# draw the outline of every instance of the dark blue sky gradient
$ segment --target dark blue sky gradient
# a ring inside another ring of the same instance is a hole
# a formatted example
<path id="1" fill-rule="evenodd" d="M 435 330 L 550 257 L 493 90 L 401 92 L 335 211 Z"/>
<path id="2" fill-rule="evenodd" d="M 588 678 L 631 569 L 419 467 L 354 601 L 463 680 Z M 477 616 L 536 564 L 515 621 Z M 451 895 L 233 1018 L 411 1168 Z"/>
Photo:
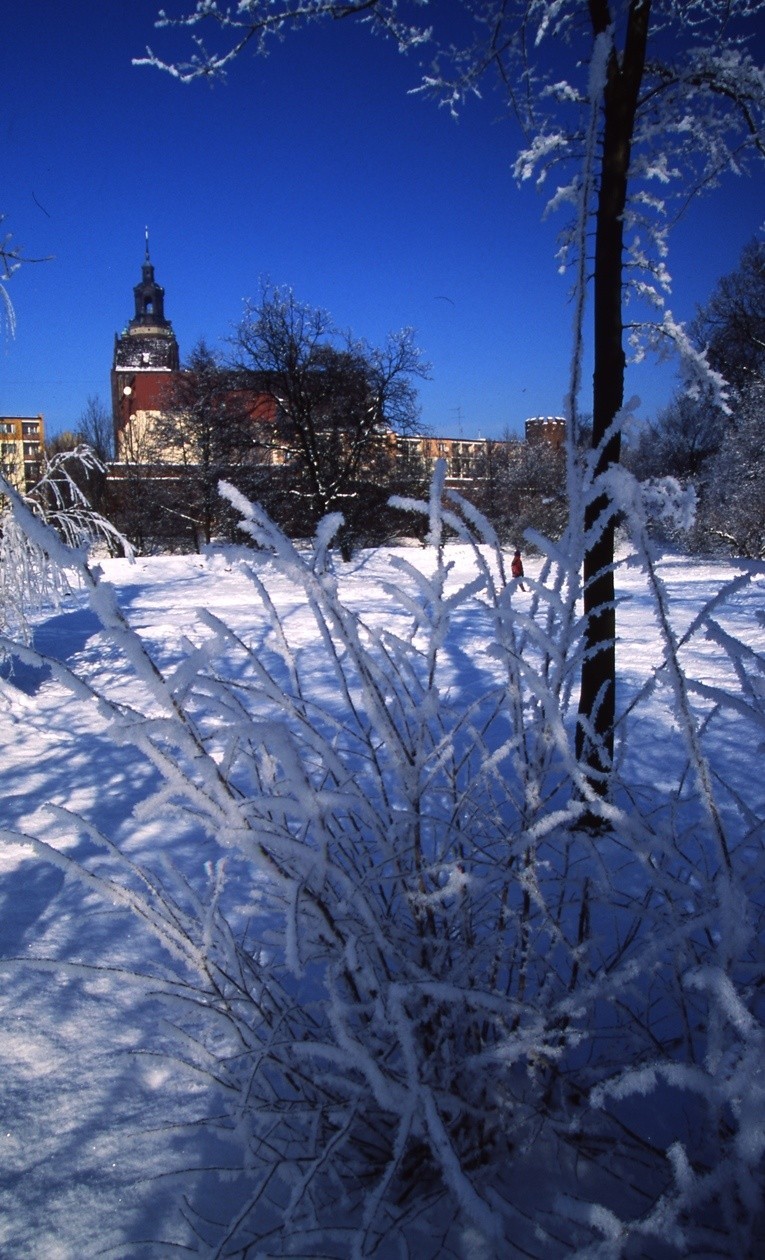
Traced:
<path id="1" fill-rule="evenodd" d="M 132 315 L 132 286 L 140 279 L 144 226 L 149 225 L 152 257 L 183 357 L 203 335 L 213 346 L 223 341 L 241 316 L 243 299 L 257 296 L 261 277 L 292 286 L 301 300 L 329 309 L 338 325 L 375 342 L 391 329 L 413 324 L 433 375 L 421 390 L 424 423 L 442 434 L 500 436 L 506 428 L 518 432 L 529 415 L 560 413 L 568 383 L 571 319 L 568 278 L 559 276 L 554 256 L 560 217 L 542 223 L 544 199 L 530 187 L 517 188 L 510 171 L 520 134 L 495 99 L 471 103 L 457 122 L 432 102 L 406 93 L 418 82 L 417 64 L 386 41 L 348 23 L 311 27 L 276 46 L 266 60 L 245 54 L 223 86 L 184 85 L 130 62 L 150 43 L 161 53 L 188 51 L 182 37 L 152 30 L 160 1 L 39 0 L 7 7 L 4 15 L 3 186 L 0 208 L 15 239 L 30 257 L 52 256 L 52 261 L 23 267 L 8 285 L 17 316 L 16 336 L 0 338 L 0 414 L 44 414 L 49 433 L 75 426 L 90 394 L 108 401 L 113 338 Z M 692 207 L 671 240 L 672 312 L 685 319 L 708 297 L 717 278 L 736 267 L 741 248 L 765 222 L 765 173 L 750 180 L 733 180 Z M 648 417 L 667 401 L 676 382 L 672 366 L 651 364 L 630 371 L 628 394 L 639 394 Z"/>

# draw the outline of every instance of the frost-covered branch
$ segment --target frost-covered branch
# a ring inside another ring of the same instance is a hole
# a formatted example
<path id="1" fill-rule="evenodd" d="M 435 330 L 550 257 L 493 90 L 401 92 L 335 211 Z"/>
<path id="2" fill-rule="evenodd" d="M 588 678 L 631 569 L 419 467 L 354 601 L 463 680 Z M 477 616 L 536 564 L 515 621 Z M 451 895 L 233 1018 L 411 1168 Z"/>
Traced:
<path id="1" fill-rule="evenodd" d="M 181 1060 L 216 1094 L 216 1133 L 238 1144 L 240 1168 L 230 1219 L 215 1230 L 202 1209 L 195 1227 L 213 1255 L 257 1243 L 274 1255 L 313 1251 L 335 1238 L 338 1257 L 362 1255 L 393 1239 L 410 1247 L 421 1225 L 449 1207 L 448 1223 L 426 1256 L 457 1255 L 465 1235 L 498 1252 L 550 1255 L 550 1237 L 592 1240 L 604 1218 L 596 1197 L 610 1182 L 614 1150 L 627 1180 L 644 1187 L 612 1214 L 614 1229 L 634 1237 L 665 1201 L 678 1232 L 687 1229 L 699 1198 L 675 1194 L 676 1160 L 625 1122 L 621 1108 L 634 1084 L 664 1094 L 691 1082 L 704 1106 L 725 1106 L 727 1085 L 719 1069 L 747 1041 L 736 1091 L 744 1088 L 759 1034 L 748 1000 L 762 973 L 753 960 L 752 854 L 761 824 L 744 810 L 720 809 L 695 703 L 726 705 L 686 679 L 681 654 L 705 627 L 747 677 L 756 663 L 725 636 L 711 608 L 680 635 L 646 540 L 644 510 L 635 482 L 612 487 L 643 549 L 666 662 L 619 726 L 618 787 L 611 801 L 592 791 L 575 754 L 571 697 L 582 653 L 579 576 L 560 549 L 537 538 L 545 560 L 520 594 L 490 527 L 468 502 L 444 493 L 440 466 L 428 502 L 406 504 L 428 518 L 430 547 L 416 561 L 395 554 L 382 581 L 382 605 L 357 608 L 350 570 L 335 567 L 330 550 L 338 518 L 323 521 L 311 552 L 297 549 L 258 507 L 228 485 L 224 492 L 259 548 L 235 559 L 250 584 L 249 616 L 240 630 L 203 608 L 198 630 L 174 664 L 162 666 L 101 573 L 31 517 L 22 518 L 54 561 L 71 564 L 135 688 L 115 690 L 61 662 L 49 661 L 54 676 L 96 707 L 116 740 L 131 745 L 152 771 L 135 819 L 165 820 L 182 841 L 183 869 L 173 869 L 159 850 L 137 862 L 127 817 L 113 834 L 69 810 L 55 809 L 44 839 L 17 829 L 6 836 L 66 870 L 157 938 L 163 953 L 148 983 L 165 1006 Z M 593 1199 L 571 1235 L 572 1210 L 545 1181 L 538 1213 L 522 1199 L 530 1160 L 567 1168 L 571 1148 Z M 664 690 L 666 773 L 661 796 L 640 778 L 640 753 L 627 737 L 642 705 L 660 725 Z M 763 696 L 754 684 L 731 713 L 762 736 Z M 735 1140 L 714 1129 L 719 1185 L 732 1185 Z M 739 1248 L 757 1214 L 749 1203 L 734 1232 Z M 690 772 L 702 788 L 704 812 L 687 792 Z M 677 1150 L 690 1148 L 680 1120 L 672 1131 Z M 456 578 L 453 545 L 472 561 Z M 346 1186 L 339 1231 L 337 1185 Z"/>
<path id="2" fill-rule="evenodd" d="M 635 307 L 649 305 L 648 338 L 654 336 L 656 308 L 663 309 L 671 282 L 666 260 L 673 201 L 686 199 L 689 188 L 713 187 L 723 173 L 742 173 L 749 157 L 765 157 L 765 74 L 747 50 L 745 36 L 765 6 L 752 0 L 651 0 L 598 0 L 585 6 L 578 0 L 463 0 L 457 21 L 443 20 L 436 4 L 432 29 L 420 25 L 424 4 L 378 0 L 340 5 L 331 0 L 245 1 L 235 9 L 204 2 L 178 21 L 192 28 L 206 21 L 224 35 L 224 52 L 209 55 L 199 43 L 193 61 L 173 64 L 152 56 L 144 60 L 186 79 L 222 71 L 252 40 L 261 53 L 269 37 L 310 20 L 355 17 L 396 36 L 400 49 L 410 49 L 427 40 L 431 59 L 419 87 L 455 112 L 487 83 L 501 92 L 520 123 L 526 140 L 514 166 L 517 178 L 542 183 L 554 169 L 559 176 L 549 207 L 574 206 L 574 223 L 564 229 L 560 257 L 575 268 L 576 309 L 573 362 L 581 362 L 584 278 L 593 279 L 593 448 L 598 472 L 621 462 L 621 432 L 615 421 L 623 406 L 625 386 L 625 301 L 630 298 L 632 347 L 640 354 L 645 324 Z M 613 570 L 616 505 L 587 499 L 579 496 L 589 543 L 583 558 L 587 648 L 582 659 L 578 753 L 590 771 L 590 785 L 607 794 L 612 764 L 616 668 Z M 573 422 L 579 373 L 574 366 L 569 405 Z M 573 456 L 569 450 L 570 500 L 575 501 Z"/>
<path id="3" fill-rule="evenodd" d="M 48 461 L 38 482 L 26 492 L 19 491 L 0 474 L 0 585 L 0 627 L 8 635 L 26 643 L 30 638 L 33 617 L 49 606 L 57 606 L 70 591 L 75 569 L 74 555 L 98 544 L 126 555 L 131 555 L 129 544 L 107 519 L 91 508 L 77 478 L 104 469 L 89 447 L 79 447 L 74 451 L 61 452 Z M 63 546 L 53 554 L 51 545 L 56 538 Z"/>
<path id="4" fill-rule="evenodd" d="M 11 336 L 15 335 L 16 322 L 15 311 L 5 284 L 24 263 L 46 261 L 50 259 L 36 259 L 25 256 L 21 247 L 14 243 L 12 234 L 7 232 L 0 236 L 0 302 L 4 310 L 8 330 Z M 0 227 L 6 217 L 0 213 Z"/>
<path id="5" fill-rule="evenodd" d="M 185 83 L 201 78 L 216 78 L 224 76 L 230 65 L 251 45 L 257 53 L 267 52 L 270 40 L 282 38 L 285 32 L 318 20 L 339 20 L 357 18 L 394 39 L 402 52 L 428 41 L 429 29 L 400 20 L 400 7 L 395 0 L 282 0 L 277 5 L 268 0 L 245 0 L 236 6 L 220 5 L 214 0 L 205 0 L 195 6 L 194 11 L 174 18 L 161 10 L 156 24 L 157 28 L 180 27 L 191 29 L 195 53 L 186 61 L 166 61 L 148 48 L 145 57 L 135 59 L 135 65 L 158 68 Z M 209 49 L 195 30 L 204 24 L 222 38 L 222 46 L 218 51 Z"/>

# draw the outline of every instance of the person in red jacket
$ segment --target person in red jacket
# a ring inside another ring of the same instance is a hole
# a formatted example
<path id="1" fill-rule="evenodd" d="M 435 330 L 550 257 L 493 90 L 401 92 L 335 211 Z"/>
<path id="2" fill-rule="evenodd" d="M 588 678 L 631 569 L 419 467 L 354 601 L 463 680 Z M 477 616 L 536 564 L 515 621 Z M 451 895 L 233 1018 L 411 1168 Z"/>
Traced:
<path id="1" fill-rule="evenodd" d="M 520 550 L 516 548 L 511 564 L 511 572 L 513 577 L 518 580 L 519 584 L 521 590 L 525 591 L 526 589 L 523 583 L 524 571 Z"/>

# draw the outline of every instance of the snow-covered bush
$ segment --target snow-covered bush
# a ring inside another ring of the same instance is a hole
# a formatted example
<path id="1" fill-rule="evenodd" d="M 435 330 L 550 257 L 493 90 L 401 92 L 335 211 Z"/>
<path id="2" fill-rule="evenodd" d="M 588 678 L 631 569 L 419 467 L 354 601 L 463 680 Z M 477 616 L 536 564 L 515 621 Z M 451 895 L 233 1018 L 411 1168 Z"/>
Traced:
<path id="1" fill-rule="evenodd" d="M 253 588 L 252 633 L 245 636 L 202 609 L 198 640 L 175 667 L 163 669 L 126 618 L 101 575 L 49 533 L 34 536 L 53 565 L 74 564 L 104 627 L 143 685 L 144 708 L 93 692 L 117 739 L 140 748 L 159 776 L 140 812 L 181 821 L 196 857 L 188 870 L 172 871 L 162 857 L 140 865 L 89 821 L 57 808 L 54 819 L 66 834 L 86 837 L 102 855 L 80 862 L 33 836 L 25 842 L 140 918 L 167 950 L 167 970 L 150 985 L 165 1000 L 180 1059 L 195 1066 L 219 1101 L 209 1125 L 230 1153 L 218 1186 L 188 1207 L 198 1254 L 222 1256 L 554 1255 L 625 1256 L 644 1254 L 749 1254 L 761 1219 L 761 1166 L 765 1128 L 761 1068 L 761 930 L 762 823 L 730 788 L 716 783 L 703 746 L 714 725 L 735 719 L 738 738 L 762 743 L 765 661 L 724 634 L 713 608 L 679 634 L 647 541 L 639 487 L 624 476 L 614 488 L 634 528 L 635 556 L 652 591 L 665 654 L 646 689 L 624 698 L 613 796 L 594 796 L 574 757 L 571 703 L 580 664 L 579 582 L 572 548 L 534 539 L 546 558 L 539 577 L 522 596 L 486 521 L 455 495 L 445 507 L 440 470 L 428 505 L 430 569 L 392 557 L 385 621 L 354 608 L 330 553 L 339 518 L 325 519 L 310 553 L 298 551 L 256 505 L 223 488 L 261 552 L 241 556 Z M 686 675 L 683 652 L 698 634 L 714 636 L 738 686 L 714 690 Z M 268 573 L 290 582 L 313 614 L 312 637 L 281 612 Z M 648 731 L 666 743 L 666 776 L 660 786 L 641 775 L 640 746 Z M 473 551 L 473 580 L 455 583 L 444 542 L 445 530 Z M 54 669 L 82 694 L 93 683 Z"/>
<path id="2" fill-rule="evenodd" d="M 129 545 L 107 519 L 92 509 L 77 478 L 104 469 L 89 447 L 81 446 L 74 450 L 61 452 L 47 460 L 38 482 L 25 493 L 18 490 L 0 473 L 0 629 L 23 642 L 29 642 L 31 618 L 45 607 L 56 606 L 70 590 L 70 581 L 77 566 L 75 560 L 56 563 L 51 560 L 48 549 L 46 525 L 53 529 L 69 547 L 76 551 L 100 543 L 123 554 L 129 551 Z"/>

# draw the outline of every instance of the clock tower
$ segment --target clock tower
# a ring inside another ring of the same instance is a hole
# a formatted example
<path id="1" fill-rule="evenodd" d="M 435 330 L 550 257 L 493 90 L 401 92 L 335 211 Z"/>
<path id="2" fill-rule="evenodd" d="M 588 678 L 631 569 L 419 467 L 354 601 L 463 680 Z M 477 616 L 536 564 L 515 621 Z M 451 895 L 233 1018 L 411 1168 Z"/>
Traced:
<path id="1" fill-rule="evenodd" d="M 116 458 L 120 461 L 136 459 L 143 463 L 140 450 L 153 417 L 169 406 L 173 384 L 180 368 L 178 344 L 171 324 L 164 314 L 164 288 L 156 282 L 149 251 L 149 241 L 147 228 L 141 279 L 134 287 L 135 314 L 121 334 L 116 334 L 111 379 Z"/>

